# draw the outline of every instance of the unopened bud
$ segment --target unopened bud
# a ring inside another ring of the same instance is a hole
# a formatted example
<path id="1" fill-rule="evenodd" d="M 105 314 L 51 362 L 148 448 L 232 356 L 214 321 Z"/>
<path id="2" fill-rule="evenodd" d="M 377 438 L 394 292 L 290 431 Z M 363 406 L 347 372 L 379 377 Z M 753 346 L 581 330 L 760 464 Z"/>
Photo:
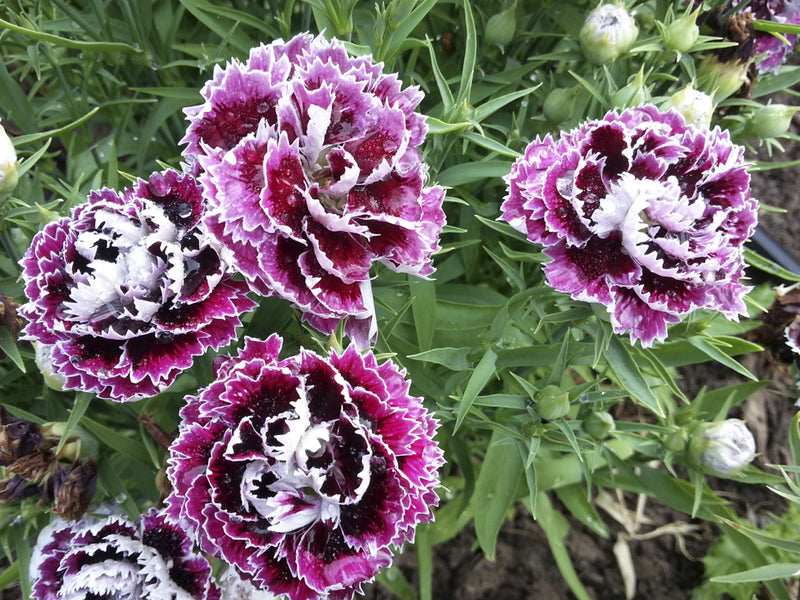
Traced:
<path id="1" fill-rule="evenodd" d="M 4 130 L 0 125 L 0 194 L 5 194 L 11 192 L 16 186 L 18 181 L 17 162 L 17 155 L 13 143 Z"/>
<path id="2" fill-rule="evenodd" d="M 701 424 L 693 434 L 690 444 L 690 451 L 694 460 L 715 474 L 728 475 L 734 474 L 751 463 L 755 456 L 755 442 L 752 434 L 746 426 L 744 422 L 739 419 L 729 419 L 718 422 Z"/>
<path id="3" fill-rule="evenodd" d="M 552 420 L 560 418 L 566 415 L 570 409 L 569 393 L 561 390 L 561 388 L 555 385 L 547 385 L 535 395 L 536 406 L 536 410 L 540 417 L 545 420 Z"/>
<path id="4" fill-rule="evenodd" d="M 66 378 L 62 375 L 54 370 L 52 360 L 52 354 L 53 346 L 36 342 L 34 343 L 35 357 L 35 362 L 41 373 L 44 381 L 47 386 L 57 391 L 62 391 L 63 387 L 66 382 Z"/>
<path id="5" fill-rule="evenodd" d="M 611 63 L 618 57 L 628 51 L 638 37 L 638 27 L 634 19 L 623 6 L 614 4 L 602 4 L 589 13 L 579 33 L 579 42 L 586 58 L 595 65 L 601 65 Z"/>
<path id="6" fill-rule="evenodd" d="M 746 124 L 744 131 L 744 136 L 753 138 L 764 139 L 773 138 L 786 133 L 789 129 L 793 116 L 799 108 L 780 104 L 771 104 L 759 108 L 754 112 Z"/>
<path id="7" fill-rule="evenodd" d="M 580 94 L 582 89 L 579 84 L 571 88 L 555 88 L 548 93 L 543 103 L 542 110 L 543 114 L 551 123 L 556 124 L 562 123 L 571 119 L 576 97 Z"/>
<path id="8" fill-rule="evenodd" d="M 717 102 L 725 99 L 739 90 L 747 81 L 747 75 L 748 63 L 736 60 L 722 63 L 715 55 L 708 55 L 700 64 L 698 68 L 698 87 L 712 95 Z"/>
<path id="9" fill-rule="evenodd" d="M 603 411 L 599 411 L 591 414 L 584 423 L 584 429 L 588 434 L 598 440 L 602 440 L 615 430 L 615 423 L 613 417 L 610 413 Z"/>
<path id="10" fill-rule="evenodd" d="M 635 75 L 632 81 L 612 94 L 611 100 L 614 107 L 623 108 L 639 106 L 646 103 L 650 98 L 649 90 L 644 86 L 644 67 L 642 67 L 639 72 Z"/>
<path id="11" fill-rule="evenodd" d="M 662 107 L 664 111 L 673 108 L 683 115 L 687 123 L 696 127 L 707 129 L 710 127 L 714 109 L 714 103 L 711 97 L 702 91 L 693 89 L 692 84 L 689 85 L 670 96 Z"/>
<path id="12" fill-rule="evenodd" d="M 484 32 L 484 39 L 487 44 L 495 44 L 504 47 L 512 40 L 516 31 L 516 17 L 515 15 L 517 2 L 515 1 L 511 7 L 493 15 L 488 19 Z"/>
<path id="13" fill-rule="evenodd" d="M 674 452 L 680 452 L 685 449 L 687 442 L 687 433 L 684 427 L 673 427 L 662 439 L 662 443 L 667 450 Z"/>
<path id="14" fill-rule="evenodd" d="M 688 52 L 699 38 L 699 28 L 696 23 L 698 11 L 696 11 L 674 20 L 665 27 L 663 33 L 663 42 L 666 49 L 684 53 Z"/>

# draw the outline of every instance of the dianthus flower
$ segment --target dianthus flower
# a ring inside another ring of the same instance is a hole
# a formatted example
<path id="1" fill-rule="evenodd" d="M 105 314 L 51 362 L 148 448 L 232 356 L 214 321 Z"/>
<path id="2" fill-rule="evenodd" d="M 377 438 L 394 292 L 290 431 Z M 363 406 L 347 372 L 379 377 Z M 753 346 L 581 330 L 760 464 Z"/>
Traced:
<path id="1" fill-rule="evenodd" d="M 166 500 L 168 514 L 194 532 L 202 551 L 223 559 L 257 588 L 294 600 L 348 600 L 392 560 L 392 548 L 412 539 L 417 523 L 431 521 L 431 507 L 436 505 L 437 470 L 443 463 L 443 454 L 432 438 L 437 425 L 418 397 L 408 396 L 409 383 L 391 361 L 378 365 L 371 352 L 361 356 L 351 344 L 340 356 L 333 352 L 327 359 L 308 351 L 280 361 L 281 339 L 274 335 L 265 341 L 248 338 L 238 356 L 224 359 L 216 365 L 216 380 L 194 397 L 187 397 L 177 440 L 171 445 L 168 474 L 173 490 Z"/>
<path id="2" fill-rule="evenodd" d="M 162 391 L 207 348 L 218 348 L 233 340 L 241 313 L 254 307 L 244 282 L 235 281 L 217 243 L 206 234 L 200 220 L 204 208 L 201 188 L 191 175 L 169 170 L 138 181 L 121 196 L 110 189 L 92 191 L 86 202 L 72 209 L 71 216 L 50 223 L 37 234 L 21 263 L 28 301 L 19 311 L 28 321 L 23 338 L 51 345 L 50 356 L 53 371 L 64 377 L 64 387 L 97 393 L 100 397 L 123 401 L 154 395 Z"/>
<path id="3" fill-rule="evenodd" d="M 690 127 L 674 109 L 663 114 L 650 105 L 609 113 L 603 119 L 588 122 L 554 140 L 548 135 L 531 143 L 505 179 L 510 189 L 502 206 L 502 218 L 533 241 L 545 246 L 544 252 L 553 259 L 543 267 L 549 285 L 579 300 L 605 304 L 615 332 L 629 331 L 632 343 L 639 339 L 645 347 L 666 337 L 668 323 L 677 323 L 681 316 L 701 307 L 718 310 L 732 320 L 745 313 L 743 296 L 749 289 L 740 283 L 744 268 L 743 243 L 751 235 L 757 220 L 757 202 L 751 198 L 743 149 L 731 143 L 727 132 Z"/>
<path id="4" fill-rule="evenodd" d="M 31 561 L 30 578 L 33 583 L 32 596 L 35 600 L 89 600 L 101 598 L 108 600 L 219 600 L 221 592 L 211 576 L 211 567 L 206 559 L 192 551 L 192 544 L 186 533 L 152 508 L 135 523 L 115 514 L 102 519 L 87 517 L 73 524 L 57 519 L 40 533 Z"/>
<path id="5" fill-rule="evenodd" d="M 302 33 L 286 43 L 281 40 L 254 48 L 245 64 L 235 60 L 220 68 L 201 90 L 206 103 L 185 109 L 190 122 L 184 139 L 186 156 L 196 156 L 204 172 L 199 176 L 211 207 L 205 217 L 211 232 L 234 253 L 236 264 L 255 292 L 287 298 L 303 312 L 304 319 L 321 331 L 331 333 L 341 318 L 348 318 L 345 331 L 362 347 L 377 334 L 370 279 L 370 266 L 377 261 L 394 270 L 427 278 L 432 272 L 431 255 L 438 250 L 438 237 L 444 223 L 442 187 L 425 185 L 428 172 L 417 148 L 427 134 L 423 117 L 413 111 L 423 97 L 417 87 L 402 88 L 396 76 L 383 74 L 381 65 L 372 63 L 370 57 L 349 57 L 341 43 Z"/>

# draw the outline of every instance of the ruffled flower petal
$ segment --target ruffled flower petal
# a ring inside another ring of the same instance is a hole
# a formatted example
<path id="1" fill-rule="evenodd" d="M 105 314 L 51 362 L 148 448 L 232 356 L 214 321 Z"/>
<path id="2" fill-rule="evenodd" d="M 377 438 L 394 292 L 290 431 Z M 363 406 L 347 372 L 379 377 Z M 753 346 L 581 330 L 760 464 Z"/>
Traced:
<path id="1" fill-rule="evenodd" d="M 392 560 L 393 550 L 413 538 L 416 525 L 432 520 L 431 508 L 437 504 L 438 469 L 443 465 L 443 453 L 433 440 L 438 425 L 416 397 L 410 396 L 405 374 L 389 361 L 379 365 L 371 353 L 361 355 L 352 344 L 343 354 L 324 357 L 308 351 L 280 361 L 280 338 L 273 336 L 264 341 L 247 338 L 239 356 L 220 359 L 216 366 L 216 380 L 182 408 L 179 435 L 170 449 L 168 475 L 174 490 L 165 502 L 171 519 L 188 525 L 203 551 L 225 560 L 249 586 L 292 600 L 333 599 L 348 600 Z"/>
<path id="2" fill-rule="evenodd" d="M 344 331 L 362 348 L 377 336 L 369 270 L 376 261 L 396 271 L 426 277 L 433 273 L 432 255 L 439 250 L 438 239 L 445 222 L 442 187 L 426 185 L 427 170 L 417 149 L 427 133 L 423 117 L 414 112 L 423 95 L 415 88 L 402 89 L 396 75 L 387 75 L 368 57 L 349 57 L 341 43 L 303 33 L 285 43 L 281 40 L 253 49 L 247 62 L 233 61 L 216 71 L 201 91 L 205 103 L 185 110 L 189 123 L 184 141 L 186 157 L 195 157 L 203 170 L 199 177 L 210 206 L 204 218 L 212 235 L 232 252 L 236 266 L 256 293 L 286 298 L 301 310 L 305 320 L 325 333 L 331 333 L 341 319 L 348 319 Z"/>
<path id="3" fill-rule="evenodd" d="M 49 345 L 54 372 L 65 379 L 64 387 L 97 393 L 101 397 L 122 401 L 141 399 L 163 391 L 208 348 L 221 348 L 234 338 L 240 314 L 254 307 L 245 284 L 233 279 L 230 265 L 223 257 L 225 251 L 207 234 L 201 220 L 205 208 L 200 187 L 191 175 L 167 171 L 153 174 L 148 181 L 139 180 L 121 195 L 107 189 L 91 192 L 87 202 L 73 209 L 71 216 L 49 224 L 36 237 L 21 262 L 28 300 L 20 312 L 29 322 L 24 331 L 24 338 Z"/>
<path id="4" fill-rule="evenodd" d="M 163 600 L 220 600 L 220 590 L 211 576 L 211 566 L 205 558 L 193 552 L 192 543 L 181 528 L 167 520 L 163 514 L 152 509 L 133 524 L 121 516 L 113 515 L 103 519 L 85 517 L 80 521 L 70 524 L 58 519 L 40 532 L 31 560 L 30 577 L 33 584 L 32 595 L 35 600 L 63 600 L 101 598 L 109 600 L 137 600 L 144 598 Z"/>
<path id="5" fill-rule="evenodd" d="M 668 324 L 678 322 L 681 316 L 700 308 L 717 310 L 733 320 L 746 313 L 743 298 L 750 288 L 740 283 L 744 271 L 743 244 L 757 225 L 757 202 L 750 197 L 749 180 L 742 148 L 731 143 L 729 135 L 718 128 L 711 131 L 688 125 L 677 111 L 661 112 L 649 105 L 606 114 L 602 120 L 588 122 L 554 140 L 549 136 L 533 141 L 505 179 L 509 190 L 502 206 L 502 218 L 533 241 L 546 247 L 544 251 L 553 260 L 543 266 L 549 285 L 579 300 L 605 304 L 615 332 L 629 332 L 632 343 L 639 339 L 645 347 L 666 338 Z"/>

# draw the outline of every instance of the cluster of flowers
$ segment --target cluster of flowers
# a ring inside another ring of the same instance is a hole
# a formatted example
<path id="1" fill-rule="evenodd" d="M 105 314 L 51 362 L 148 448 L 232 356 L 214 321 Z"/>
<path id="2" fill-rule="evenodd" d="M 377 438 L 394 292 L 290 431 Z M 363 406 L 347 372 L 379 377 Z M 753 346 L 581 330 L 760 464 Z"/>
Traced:
<path id="1" fill-rule="evenodd" d="M 219 68 L 201 92 L 207 102 L 188 109 L 184 170 L 157 172 L 120 193 L 107 189 L 93 191 L 86 202 L 38 233 L 21 263 L 28 301 L 19 312 L 28 320 L 23 337 L 37 344 L 37 357 L 48 363 L 55 383 L 121 402 L 160 394 L 207 349 L 219 349 L 234 340 L 243 314 L 257 305 L 247 294 L 276 295 L 292 301 L 312 325 L 329 334 L 342 318 L 353 343 L 342 353 L 323 357 L 307 351 L 280 361 L 281 338 L 247 339 L 239 357 L 217 358 L 214 382 L 186 401 L 177 439 L 171 444 L 168 474 L 173 488 L 161 512 L 151 511 L 134 524 L 118 516 L 56 524 L 42 532 L 31 569 L 35 598 L 207 598 L 285 595 L 294 600 L 349 599 L 391 561 L 394 549 L 413 538 L 416 525 L 431 520 L 443 454 L 433 439 L 437 424 L 393 362 L 380 363 L 365 348 L 377 333 L 369 272 L 374 261 L 400 272 L 429 277 L 444 220 L 442 187 L 426 185 L 427 169 L 417 148 L 427 133 L 423 117 L 413 111 L 423 96 L 365 58 L 350 58 L 341 43 L 304 35 L 253 49 L 248 61 Z M 191 549 L 195 546 L 228 564 L 224 591 L 213 581 L 208 560 Z M 77 519 L 86 509 L 88 501 L 64 518 Z M 16 474 L 7 493 L 19 498 L 17 479 Z"/>
<path id="2" fill-rule="evenodd" d="M 50 347 L 51 362 L 66 387 L 121 401 L 155 395 L 169 386 L 197 355 L 233 341 L 243 313 L 256 306 L 247 293 L 286 298 L 319 330 L 329 334 L 343 318 L 352 343 L 343 353 L 323 356 L 307 351 L 280 360 L 281 338 L 246 339 L 238 356 L 217 358 L 214 382 L 187 399 L 170 453 L 168 475 L 172 489 L 162 513 L 149 512 L 135 525 L 117 516 L 49 528 L 40 541 L 32 569 L 36 598 L 126 597 L 219 598 L 207 561 L 192 553 L 191 545 L 227 563 L 235 596 L 266 592 L 298 600 L 348 600 L 391 561 L 393 549 L 412 539 L 417 524 L 431 520 L 442 452 L 433 440 L 437 423 L 410 392 L 404 371 L 364 350 L 377 333 L 369 272 L 376 261 L 395 271 L 428 277 L 444 221 L 442 187 L 426 185 L 427 169 L 417 148 L 427 133 L 423 118 L 414 112 L 422 97 L 365 57 L 351 58 L 339 42 L 304 35 L 252 49 L 248 61 L 227 63 L 200 91 L 206 102 L 188 110 L 184 172 L 168 170 L 138 181 L 121 194 L 105 189 L 93 192 L 70 216 L 45 226 L 22 261 L 27 297 L 25 338 Z M 577 299 L 605 304 L 614 328 L 647 346 L 666 337 L 667 326 L 697 308 L 711 308 L 733 318 L 744 312 L 742 245 L 755 227 L 756 211 L 741 151 L 723 132 L 687 125 L 678 111 L 661 112 L 648 104 L 587 123 L 557 139 L 536 139 L 512 168 L 501 216 L 553 258 L 544 268 L 549 285 Z"/>

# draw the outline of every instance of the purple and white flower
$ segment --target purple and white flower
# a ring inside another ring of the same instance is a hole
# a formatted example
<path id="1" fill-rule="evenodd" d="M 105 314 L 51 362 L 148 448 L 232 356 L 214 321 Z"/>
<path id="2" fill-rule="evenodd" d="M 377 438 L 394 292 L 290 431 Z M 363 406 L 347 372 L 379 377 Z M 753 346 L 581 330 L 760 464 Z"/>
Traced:
<path id="1" fill-rule="evenodd" d="M 101 598 L 108 600 L 220 600 L 220 591 L 211 575 L 211 566 L 205 558 L 192 551 L 192 543 L 183 530 L 167 520 L 163 514 L 152 509 L 133 524 L 122 516 L 113 515 L 103 519 L 88 517 L 70 525 L 57 518 L 39 534 L 30 564 L 30 578 L 33 583 L 32 595 L 35 600 L 91 600 Z"/>
<path id="2" fill-rule="evenodd" d="M 50 223 L 37 234 L 21 263 L 28 301 L 19 311 L 28 321 L 23 337 L 48 346 L 53 372 L 63 378 L 65 388 L 98 393 L 100 397 L 124 401 L 155 395 L 168 387 L 180 372 L 192 365 L 193 357 L 228 344 L 234 337 L 240 314 L 254 307 L 244 282 L 235 281 L 220 245 L 206 233 L 200 219 L 204 210 L 202 191 L 192 175 L 169 170 L 138 181 L 121 196 L 108 188 L 91 192 L 87 201 L 72 210 L 71 216 Z"/>
<path id="3" fill-rule="evenodd" d="M 431 255 L 439 249 L 438 238 L 444 223 L 442 187 L 426 185 L 427 169 L 417 149 L 427 133 L 424 118 L 413 111 L 423 97 L 417 87 L 402 88 L 396 76 L 383 74 L 381 64 L 373 64 L 370 57 L 349 57 L 341 43 L 303 33 L 286 42 L 281 40 L 254 48 L 246 62 L 233 61 L 219 69 L 200 91 L 206 102 L 184 110 L 190 122 L 184 139 L 186 156 L 196 156 L 203 171 L 199 178 L 211 207 L 204 218 L 211 232 L 234 253 L 236 264 L 255 292 L 287 298 L 303 312 L 304 319 L 322 332 L 332 333 L 340 319 L 347 318 L 346 331 L 361 347 L 376 336 L 375 312 L 372 298 L 370 268 L 377 261 L 396 271 L 427 277 L 433 273 Z"/>
<path id="4" fill-rule="evenodd" d="M 438 425 L 417 397 L 409 396 L 409 382 L 391 361 L 379 365 L 371 352 L 361 356 L 352 344 L 340 356 L 333 352 L 327 359 L 305 349 L 295 356 L 280 361 L 281 339 L 275 335 L 264 341 L 248 338 L 239 355 L 218 362 L 215 381 L 194 397 L 187 397 L 178 437 L 171 447 L 167 473 L 174 490 L 166 500 L 168 514 L 194 532 L 201 550 L 224 560 L 256 588 L 294 600 L 348 600 L 392 560 L 393 548 L 413 539 L 416 524 L 432 520 L 431 507 L 437 505 L 437 470 L 443 463 L 443 454 L 432 438 Z"/>
<path id="5" fill-rule="evenodd" d="M 689 127 L 677 111 L 660 112 L 653 106 L 649 105 L 610 113 L 601 120 L 588 122 L 554 140 L 549 135 L 531 143 L 507 176 L 508 193 L 502 207 L 502 217 L 532 241 L 545 246 L 544 252 L 553 259 L 543 267 L 549 285 L 579 300 L 605 304 L 615 332 L 629 331 L 632 343 L 639 339 L 645 347 L 666 337 L 668 324 L 699 308 L 715 309 L 734 320 L 746 312 L 743 297 L 749 289 L 740 282 L 744 270 L 743 243 L 751 234 L 757 222 L 757 202 L 751 198 L 743 148 L 732 143 L 727 132 Z"/>

